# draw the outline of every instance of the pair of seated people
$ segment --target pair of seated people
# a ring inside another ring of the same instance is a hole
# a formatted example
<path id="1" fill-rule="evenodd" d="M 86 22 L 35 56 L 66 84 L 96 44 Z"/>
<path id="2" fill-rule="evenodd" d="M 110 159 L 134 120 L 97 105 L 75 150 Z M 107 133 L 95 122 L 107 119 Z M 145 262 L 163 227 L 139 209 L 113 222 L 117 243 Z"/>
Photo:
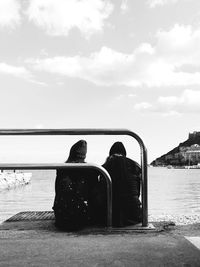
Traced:
<path id="1" fill-rule="evenodd" d="M 106 183 L 105 178 L 100 175 L 95 170 L 83 169 L 61 169 L 57 171 L 55 186 L 55 197 L 53 209 L 55 216 L 56 227 L 67 230 L 76 230 L 88 225 L 100 225 L 105 226 L 107 212 Z M 126 151 L 123 144 L 120 142 L 115 142 L 111 148 L 108 157 L 103 165 L 110 175 L 112 180 L 113 202 L 113 215 L 112 220 L 113 226 L 119 227 L 141 222 L 141 203 L 139 199 L 140 193 L 140 185 L 141 169 L 138 163 L 126 157 Z M 85 161 L 87 150 L 87 142 L 84 140 L 80 140 L 71 147 L 69 157 L 65 163 L 85 163 Z"/>

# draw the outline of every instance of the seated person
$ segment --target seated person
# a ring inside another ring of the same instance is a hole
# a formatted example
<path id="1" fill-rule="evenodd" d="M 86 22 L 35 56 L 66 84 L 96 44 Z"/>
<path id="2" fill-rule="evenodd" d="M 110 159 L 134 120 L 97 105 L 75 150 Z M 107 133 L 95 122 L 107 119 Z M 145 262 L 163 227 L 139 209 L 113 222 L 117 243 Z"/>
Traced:
<path id="1" fill-rule="evenodd" d="M 113 226 L 124 226 L 133 224 L 141 222 L 141 203 L 139 199 L 140 193 L 140 185 L 141 169 L 138 163 L 126 157 L 126 151 L 123 144 L 121 142 L 117 142 L 113 144 L 110 150 L 109 156 L 103 166 L 107 170 L 110 175 L 112 180 L 113 198 Z M 101 179 L 99 189 L 100 187 L 101 201 L 101 212 L 104 219 L 106 215 L 105 211 L 106 209 L 106 186 L 105 181 Z"/>
<path id="2" fill-rule="evenodd" d="M 55 185 L 55 197 L 54 204 L 53 208 L 55 216 L 55 222 L 56 226 L 62 229 L 67 230 L 76 230 L 82 228 L 90 223 L 90 218 L 89 203 L 90 195 L 89 191 L 90 185 L 90 179 L 87 179 L 90 175 L 87 169 L 58 169 L 57 171 Z M 65 163 L 85 163 L 85 161 L 87 150 L 87 142 L 83 140 L 80 140 L 71 147 L 69 157 Z"/>

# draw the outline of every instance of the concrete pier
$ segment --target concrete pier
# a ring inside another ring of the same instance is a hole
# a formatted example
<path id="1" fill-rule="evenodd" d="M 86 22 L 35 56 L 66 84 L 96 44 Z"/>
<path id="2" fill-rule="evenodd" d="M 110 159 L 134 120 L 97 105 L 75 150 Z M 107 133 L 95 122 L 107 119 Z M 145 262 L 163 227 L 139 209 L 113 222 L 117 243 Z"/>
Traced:
<path id="1" fill-rule="evenodd" d="M 3 222 L 0 226 L 0 266 L 82 266 L 80 267 L 89 266 L 146 266 L 200 266 L 200 251 L 197 244 L 200 237 L 200 223 L 182 226 L 178 226 L 169 222 L 154 222 L 155 230 L 139 231 L 135 230 L 129 231 L 105 231 L 105 229 L 93 229 L 93 231 L 86 229 L 82 231 L 71 233 L 58 231 L 55 227 L 53 218 L 47 218 L 44 220 L 23 220 Z"/>

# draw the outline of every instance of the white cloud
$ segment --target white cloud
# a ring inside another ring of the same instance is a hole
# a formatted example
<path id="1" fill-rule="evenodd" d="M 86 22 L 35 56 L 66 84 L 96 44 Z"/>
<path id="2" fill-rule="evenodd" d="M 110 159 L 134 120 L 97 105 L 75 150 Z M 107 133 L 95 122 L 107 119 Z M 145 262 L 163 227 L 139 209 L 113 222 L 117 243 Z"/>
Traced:
<path id="1" fill-rule="evenodd" d="M 136 53 L 140 54 L 138 53 L 144 53 L 152 55 L 155 53 L 155 49 L 150 45 L 152 44 L 147 43 L 143 43 L 135 50 L 135 54 Z"/>
<path id="2" fill-rule="evenodd" d="M 0 0 L 0 26 L 4 27 L 7 26 L 13 28 L 20 23 L 21 18 L 20 17 L 20 5 L 18 0 Z"/>
<path id="3" fill-rule="evenodd" d="M 140 102 L 142 103 L 138 103 L 134 105 L 134 109 L 139 111 L 143 110 L 141 111 L 147 110 L 151 110 L 153 106 L 151 106 L 153 105 L 147 102 Z"/>
<path id="4" fill-rule="evenodd" d="M 97 52 L 93 53 L 88 57 L 82 57 L 78 56 L 70 57 L 58 57 L 42 59 L 30 60 L 29 61 L 33 66 L 37 70 L 50 72 L 75 78 L 80 78 L 94 83 L 98 85 L 107 85 L 105 86 L 115 85 L 140 86 L 142 83 L 138 75 L 140 76 L 140 67 L 139 65 L 139 72 L 137 69 L 136 55 L 144 55 L 152 54 L 152 51 L 149 45 L 148 49 L 140 48 L 134 53 L 130 54 L 125 54 L 111 49 L 107 47 L 103 47 Z"/>
<path id="5" fill-rule="evenodd" d="M 32 76 L 31 74 L 25 67 L 21 66 L 16 66 L 10 65 L 6 63 L 2 62 L 1 64 L 0 62 L 0 73 L 2 74 L 6 74 L 11 75 L 17 77 L 28 79 L 32 78 Z"/>
<path id="6" fill-rule="evenodd" d="M 157 34 L 157 43 L 156 48 L 158 53 L 162 55 L 164 55 L 166 60 L 168 57 L 168 61 L 179 64 L 179 65 L 184 63 L 184 62 L 188 63 L 190 62 L 194 64 L 195 63 L 199 62 L 199 58 L 200 54 L 199 49 L 198 50 L 200 43 L 200 28 L 194 28 L 193 29 L 191 25 L 184 26 L 186 25 L 181 25 L 175 24 L 173 28 L 168 31 L 159 31 Z M 196 56 L 198 56 L 197 60 Z"/>
<path id="7" fill-rule="evenodd" d="M 177 104 L 183 105 L 190 106 L 196 109 L 198 107 L 199 111 L 200 109 L 200 91 L 190 90 L 185 90 L 179 99 L 178 97 L 177 100 Z"/>
<path id="8" fill-rule="evenodd" d="M 109 107 L 113 108 L 117 108 L 119 110 L 122 106 L 126 107 L 126 110 L 130 108 L 131 111 L 132 109 L 133 103 L 137 96 L 136 94 L 130 93 L 128 94 L 124 93 L 126 94 L 121 94 L 113 98 L 109 103 Z"/>
<path id="9" fill-rule="evenodd" d="M 45 71 L 59 74 L 75 78 L 79 78 L 87 80 L 94 83 L 98 85 L 126 84 L 126 82 L 129 78 L 131 69 L 131 65 L 134 60 L 133 55 L 128 55 L 118 52 L 106 47 L 102 47 L 102 49 L 98 52 L 93 53 L 88 57 L 82 57 L 78 56 L 70 57 L 58 57 L 42 59 L 32 60 L 28 61 L 33 64 L 34 68 L 41 71 Z"/>
<path id="10" fill-rule="evenodd" d="M 129 9 L 128 4 L 128 0 L 122 0 L 121 3 L 120 8 L 123 14 L 124 13 L 125 14 L 128 10 Z"/>
<path id="11" fill-rule="evenodd" d="M 151 8 L 155 8 L 157 6 L 162 6 L 168 4 L 173 4 L 179 1 L 180 0 L 148 0 L 147 4 L 148 2 L 148 4 Z"/>
<path id="12" fill-rule="evenodd" d="M 32 83 L 34 83 L 41 86 L 46 86 L 46 83 L 42 82 L 36 80 L 30 71 L 28 70 L 23 66 L 15 66 L 2 62 L 0 62 L 0 74 L 13 76 L 14 77 L 20 78 Z"/>
<path id="13" fill-rule="evenodd" d="M 159 31 L 156 36 L 157 38 L 157 43 L 155 47 L 155 58 L 149 66 L 149 71 L 152 76 L 152 72 L 153 74 L 152 78 L 156 72 L 161 76 L 158 80 L 158 84 L 163 85 L 185 85 L 200 84 L 200 49 L 199 51 L 200 43 L 200 28 L 193 29 L 191 25 L 185 26 L 176 24 L 173 28 L 168 31 Z M 151 83 L 154 83 L 154 80 L 152 79 Z M 184 68 L 185 65 L 188 68 Z"/>
<path id="14" fill-rule="evenodd" d="M 31 61 L 33 67 L 38 70 L 54 73 L 75 78 L 84 79 L 95 84 L 108 86 L 113 85 L 122 85 L 134 87 L 139 86 L 155 87 L 180 86 L 185 86 L 200 85 L 200 28 L 194 29 L 190 26 L 184 26 L 176 25 L 168 31 L 159 31 L 156 36 L 156 42 L 154 46 L 148 43 L 144 43 L 137 47 L 132 53 L 126 54 L 104 46 L 98 51 L 92 53 L 88 56 L 59 57 L 35 59 Z"/>
<path id="15" fill-rule="evenodd" d="M 155 112 L 160 113 L 165 116 L 176 116 L 182 114 L 189 113 L 193 113 L 200 112 L 200 91 L 192 90 L 187 89 L 183 91 L 181 95 L 177 96 L 170 96 L 164 97 L 162 96 L 158 98 L 156 102 L 152 103 L 153 104 L 146 102 L 137 103 L 134 107 L 136 110 L 148 112 Z"/>
<path id="16" fill-rule="evenodd" d="M 176 24 L 170 30 L 166 31 L 160 30 L 156 35 L 156 42 L 154 47 L 147 49 L 148 45 L 143 45 L 149 53 L 142 56 L 139 53 L 135 61 L 138 67 L 143 66 L 140 72 L 140 81 L 144 84 L 148 86 L 189 86 L 197 84 L 198 86 L 200 83 L 200 49 L 199 51 L 200 43 L 200 28 L 194 28 L 190 25 L 185 26 Z"/>
<path id="17" fill-rule="evenodd" d="M 105 21 L 109 16 L 113 9 L 113 5 L 109 1 L 97 0 L 81 0 L 83 1 L 75 0 L 47 0 L 32 0 L 28 9 L 27 14 L 30 20 L 32 21 L 38 26 L 45 30 L 49 35 L 53 35 L 57 36 L 62 35 L 67 36 L 69 32 L 73 28 L 77 28 L 87 37 L 94 33 L 102 30 L 104 26 Z"/>
<path id="18" fill-rule="evenodd" d="M 158 105 L 160 104 L 166 109 L 172 109 L 175 111 L 183 113 L 192 112 L 200 112 L 200 91 L 190 90 L 184 90 L 182 94 L 178 97 L 177 96 L 165 97 L 160 97 L 158 100 Z"/>

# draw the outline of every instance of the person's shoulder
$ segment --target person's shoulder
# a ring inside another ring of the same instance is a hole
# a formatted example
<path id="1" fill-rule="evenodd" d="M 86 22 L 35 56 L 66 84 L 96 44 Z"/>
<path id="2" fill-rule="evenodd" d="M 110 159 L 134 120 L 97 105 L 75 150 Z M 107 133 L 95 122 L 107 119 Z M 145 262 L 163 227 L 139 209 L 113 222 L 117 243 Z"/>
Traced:
<path id="1" fill-rule="evenodd" d="M 103 167 L 105 168 L 113 159 L 113 156 L 109 156 L 109 158 L 108 156 L 102 166 Z"/>
<path id="2" fill-rule="evenodd" d="M 136 171 L 141 172 L 141 166 L 135 161 L 129 158 L 127 158 L 127 160 L 130 166 L 136 170 Z"/>

